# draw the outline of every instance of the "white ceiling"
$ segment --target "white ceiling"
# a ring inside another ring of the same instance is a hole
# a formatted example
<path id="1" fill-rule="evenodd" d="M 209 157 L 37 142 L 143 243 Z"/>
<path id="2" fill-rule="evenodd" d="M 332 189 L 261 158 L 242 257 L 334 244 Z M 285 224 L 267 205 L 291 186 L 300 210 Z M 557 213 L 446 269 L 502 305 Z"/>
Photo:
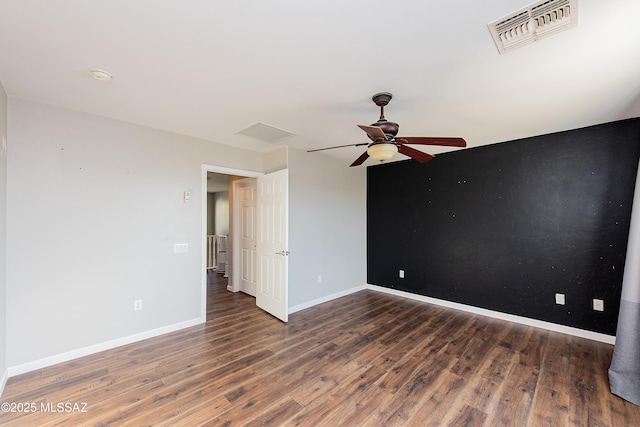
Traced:
<path id="1" fill-rule="evenodd" d="M 365 134 L 354 125 L 375 123 L 379 113 L 370 96 L 386 90 L 395 96 L 385 111 L 387 118 L 401 124 L 400 136 L 463 136 L 470 147 L 640 116 L 640 0 L 579 0 L 579 26 L 500 56 L 485 24 L 527 5 L 527 0 L 442 1 L 422 0 L 325 0 L 321 1 L 265 0 L 114 0 L 103 2 L 80 0 L 1 0 L 0 5 L 0 80 L 9 96 L 30 99 L 186 135 L 265 152 L 282 145 L 306 149 L 367 141 Z M 259 121 L 296 134 L 276 143 L 267 143 L 236 133 Z M 351 162 L 363 152 L 362 146 L 324 152 Z M 116 76 L 110 84 L 92 80 L 88 69 L 101 67 Z M 426 151 L 436 154 L 447 150 L 429 147 Z"/>

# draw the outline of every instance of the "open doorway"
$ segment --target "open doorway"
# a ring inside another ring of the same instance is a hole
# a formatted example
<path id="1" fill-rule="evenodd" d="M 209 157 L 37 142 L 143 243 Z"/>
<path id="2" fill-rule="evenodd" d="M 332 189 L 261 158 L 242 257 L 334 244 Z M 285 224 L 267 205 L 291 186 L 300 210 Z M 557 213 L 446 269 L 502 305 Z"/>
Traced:
<path id="1" fill-rule="evenodd" d="M 213 273 L 221 275 L 225 278 L 229 278 L 229 257 L 227 253 L 229 232 L 229 217 L 230 213 L 229 202 L 229 175 L 211 172 L 207 172 L 207 197 L 206 202 L 207 206 L 206 213 L 207 217 L 206 224 L 206 236 L 207 240 L 206 251 L 206 268 L 208 273 Z"/>
<path id="2" fill-rule="evenodd" d="M 207 172 L 207 185 L 206 268 L 210 278 L 213 273 L 228 279 L 227 290 L 234 292 L 242 292 L 255 298 L 257 281 L 256 272 L 257 237 L 256 232 L 257 227 L 256 198 L 257 185 L 256 179 L 212 172 Z"/>
<path id="3" fill-rule="evenodd" d="M 234 217 L 234 182 L 249 178 L 253 180 L 263 174 L 259 172 L 234 169 L 210 165 L 202 165 L 202 199 L 203 217 L 202 231 L 204 264 L 202 270 L 202 298 L 201 317 L 206 320 L 207 294 L 207 274 L 214 270 L 218 274 L 226 276 L 228 282 L 227 289 L 231 291 L 240 291 L 239 286 L 233 284 L 237 279 L 237 271 L 234 275 L 234 268 L 236 271 L 238 256 L 233 254 L 239 245 L 234 243 L 238 233 L 233 231 L 239 220 Z M 225 242 L 216 246 L 216 236 L 220 238 L 226 236 L 223 240 Z M 215 215 L 210 215 L 212 210 Z"/>
<path id="4" fill-rule="evenodd" d="M 207 188 L 207 176 L 210 172 L 225 175 L 229 175 L 228 179 L 238 184 L 229 186 L 229 204 L 232 208 L 229 217 L 229 236 L 226 240 L 226 253 L 228 260 L 229 281 L 228 290 L 252 292 L 250 286 L 241 290 L 239 278 L 243 260 L 251 263 L 244 270 L 253 271 L 254 281 L 253 292 L 256 298 L 256 305 L 286 323 L 288 318 L 288 169 L 282 169 L 266 174 L 248 171 L 242 171 L 203 164 L 202 171 L 203 182 L 202 189 L 202 247 L 203 251 L 202 280 L 202 318 L 206 320 L 207 294 L 206 260 L 207 240 L 205 233 L 207 229 Z M 254 214 L 244 216 L 240 215 L 247 206 L 235 201 L 238 196 L 234 193 L 243 194 L 242 190 L 253 186 Z M 241 231 L 240 222 L 249 220 L 253 222 L 254 238 L 253 243 L 240 243 Z M 239 256 L 243 246 L 254 255 L 245 257 Z"/>

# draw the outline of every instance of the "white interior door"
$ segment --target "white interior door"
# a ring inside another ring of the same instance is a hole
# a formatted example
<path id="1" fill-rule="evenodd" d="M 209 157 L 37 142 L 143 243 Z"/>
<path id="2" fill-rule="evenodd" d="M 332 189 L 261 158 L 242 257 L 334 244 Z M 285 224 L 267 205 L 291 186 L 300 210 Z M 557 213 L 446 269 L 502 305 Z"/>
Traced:
<path id="1" fill-rule="evenodd" d="M 257 182 L 257 255 L 258 259 L 257 268 L 257 277 L 256 304 L 261 308 L 284 322 L 288 322 L 288 178 L 288 169 L 276 172 L 258 177 Z"/>
<path id="2" fill-rule="evenodd" d="M 257 239 L 256 234 L 256 221 L 257 217 L 256 210 L 256 180 L 252 178 L 239 181 L 237 187 L 237 194 L 239 206 L 239 290 L 252 296 L 256 297 L 256 285 L 257 281 L 256 270 Z"/>

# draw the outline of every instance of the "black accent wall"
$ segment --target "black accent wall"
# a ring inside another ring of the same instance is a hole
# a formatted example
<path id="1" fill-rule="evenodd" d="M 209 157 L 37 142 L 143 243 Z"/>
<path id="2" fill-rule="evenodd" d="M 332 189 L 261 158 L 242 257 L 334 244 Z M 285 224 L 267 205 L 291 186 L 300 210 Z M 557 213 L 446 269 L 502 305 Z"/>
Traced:
<path id="1" fill-rule="evenodd" d="M 615 335 L 633 196 L 640 149 L 640 122 L 637 118 L 442 154 L 423 164 L 410 160 L 372 166 L 367 169 L 367 255 L 368 283 L 450 301 L 607 334 Z M 597 312 L 592 309 L 592 298 L 604 299 L 605 312 Z M 566 294 L 566 305 L 555 305 L 555 293 Z M 399 269 L 405 270 L 405 278 L 399 278 Z"/>

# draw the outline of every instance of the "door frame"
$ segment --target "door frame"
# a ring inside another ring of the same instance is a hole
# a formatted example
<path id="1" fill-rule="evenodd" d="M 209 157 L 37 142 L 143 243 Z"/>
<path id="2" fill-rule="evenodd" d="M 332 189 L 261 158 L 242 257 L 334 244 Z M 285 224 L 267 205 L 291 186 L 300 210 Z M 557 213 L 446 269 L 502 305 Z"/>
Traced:
<path id="1" fill-rule="evenodd" d="M 201 234 L 201 252 L 202 250 L 201 262 L 201 320 L 206 323 L 207 301 L 207 280 L 206 271 L 207 225 L 207 173 L 210 172 L 231 175 L 242 176 L 248 178 L 255 178 L 265 174 L 262 172 L 230 168 L 221 166 L 206 164 L 202 164 L 201 169 L 202 178 L 201 193 L 201 209 L 202 213 Z M 231 256 L 231 281 L 233 284 L 234 260 Z M 231 249 L 234 250 L 235 246 L 231 240 Z M 233 215 L 230 215 L 230 222 L 234 221 Z M 234 224 L 230 224 L 230 229 L 232 232 Z"/>

